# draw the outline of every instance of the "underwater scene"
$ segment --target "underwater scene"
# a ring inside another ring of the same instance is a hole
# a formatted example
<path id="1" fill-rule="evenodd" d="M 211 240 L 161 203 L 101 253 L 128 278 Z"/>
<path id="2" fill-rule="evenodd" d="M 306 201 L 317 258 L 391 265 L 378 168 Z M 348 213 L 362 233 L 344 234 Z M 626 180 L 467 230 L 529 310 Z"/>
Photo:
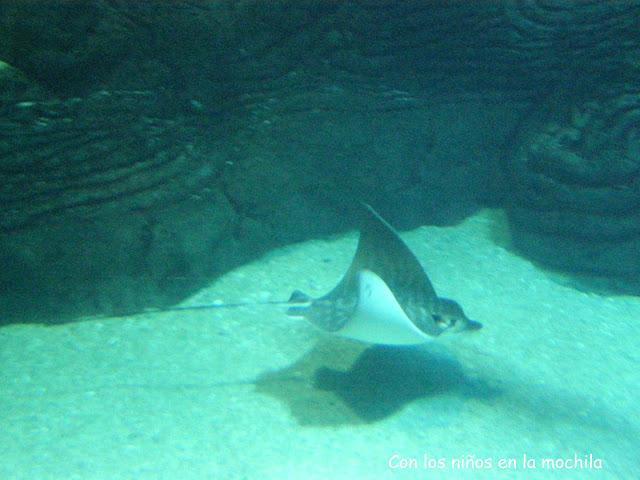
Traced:
<path id="1" fill-rule="evenodd" d="M 0 10 L 0 480 L 149 479 L 624 479 L 640 477 L 640 0 L 585 1 L 555 0 L 350 0 L 2 0 Z"/>

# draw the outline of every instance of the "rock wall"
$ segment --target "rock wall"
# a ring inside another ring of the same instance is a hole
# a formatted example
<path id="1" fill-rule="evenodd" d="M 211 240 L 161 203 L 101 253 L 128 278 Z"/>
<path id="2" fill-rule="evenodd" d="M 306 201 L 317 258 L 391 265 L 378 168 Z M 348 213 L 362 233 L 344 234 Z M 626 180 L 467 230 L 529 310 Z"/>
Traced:
<path id="1" fill-rule="evenodd" d="M 526 27 L 526 34 L 546 45 L 553 39 L 554 50 L 562 49 L 559 56 L 568 72 L 555 91 L 538 100 L 520 121 L 504 151 L 503 171 L 510 186 L 504 200 L 510 222 L 514 245 L 519 251 L 542 264 L 563 272 L 578 274 L 578 284 L 599 290 L 640 294 L 640 247 L 640 189 L 639 70 L 640 48 L 639 21 L 636 3 L 616 2 L 586 5 L 557 2 L 558 9 L 529 8 L 531 4 L 523 4 L 521 20 L 514 23 Z"/>
<path id="2" fill-rule="evenodd" d="M 515 244 L 523 252 L 541 262 L 559 269 L 624 281 L 617 287 L 627 291 L 638 291 L 640 262 L 640 91 L 627 84 L 599 92 L 592 91 L 565 104 L 552 101 L 526 120 L 526 126 L 518 136 L 517 147 L 506 163 L 513 187 L 508 208 Z"/>
<path id="3" fill-rule="evenodd" d="M 507 2 L 276 1 L 220 2 L 132 2 L 116 0 L 25 2 L 14 0 L 0 4 L 0 59 L 15 67 L 11 78 L 32 84 L 3 99 L 0 121 L 0 239 L 3 269 L 0 278 L 0 306 L 6 321 L 69 319 L 81 314 L 130 311 L 174 302 L 218 274 L 277 245 L 352 228 L 352 212 L 359 201 L 368 201 L 401 229 L 423 223 L 452 224 L 482 205 L 507 205 L 516 247 L 526 255 L 553 266 L 616 276 L 640 271 L 634 252 L 637 220 L 633 215 L 601 214 L 597 195 L 624 200 L 630 188 L 614 183 L 635 169 L 637 130 L 634 108 L 627 106 L 638 82 L 628 68 L 637 59 L 640 5 L 636 2 L 511 1 Z M 568 252 L 576 251 L 576 232 L 593 232 L 584 254 L 557 258 L 541 246 L 560 242 Z M 593 252 L 603 252 L 629 267 L 594 268 Z M 608 242 L 621 228 L 632 242 L 619 249 Z M 600 176 L 611 175 L 605 191 L 591 184 Z M 579 140 L 571 146 L 562 142 L 573 134 L 577 127 Z M 581 196 L 587 196 L 591 210 L 581 210 Z M 611 123 L 620 134 L 608 137 Z"/>

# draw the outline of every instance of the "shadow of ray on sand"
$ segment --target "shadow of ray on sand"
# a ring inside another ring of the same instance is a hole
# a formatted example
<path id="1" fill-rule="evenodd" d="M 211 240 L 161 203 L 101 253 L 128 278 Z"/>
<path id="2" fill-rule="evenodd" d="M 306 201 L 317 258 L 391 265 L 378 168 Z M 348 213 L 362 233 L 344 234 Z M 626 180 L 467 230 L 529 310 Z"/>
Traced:
<path id="1" fill-rule="evenodd" d="M 353 342 L 333 341 L 320 343 L 293 365 L 284 369 L 265 373 L 256 380 L 256 391 L 269 395 L 285 404 L 300 425 L 315 426 L 331 426 L 370 423 L 382 420 L 394 414 L 412 402 L 423 398 L 438 403 L 438 413 L 448 415 L 457 410 L 466 397 L 490 398 L 499 393 L 491 388 L 465 376 L 459 363 L 441 348 L 369 346 Z M 442 412 L 442 404 L 451 405 L 447 412 Z M 438 397 L 446 397 L 446 402 L 439 401 Z"/>

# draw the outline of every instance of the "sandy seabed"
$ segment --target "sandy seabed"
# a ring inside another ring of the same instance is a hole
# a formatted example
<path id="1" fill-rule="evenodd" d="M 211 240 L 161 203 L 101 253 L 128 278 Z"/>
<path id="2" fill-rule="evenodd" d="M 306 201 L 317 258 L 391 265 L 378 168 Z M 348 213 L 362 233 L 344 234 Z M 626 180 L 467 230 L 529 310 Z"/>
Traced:
<path id="1" fill-rule="evenodd" d="M 288 318 L 278 306 L 255 306 L 205 311 L 155 313 L 116 319 L 93 319 L 59 326 L 13 325 L 0 329 L 0 479 L 246 479 L 529 478 L 636 479 L 640 470 L 640 298 L 597 296 L 562 284 L 496 242 L 498 212 L 486 210 L 452 228 L 424 227 L 401 235 L 422 262 L 439 294 L 459 301 L 470 317 L 485 324 L 481 331 L 451 336 L 417 347 L 373 347 L 323 334 L 305 322 Z M 358 236 L 354 233 L 329 240 L 315 240 L 279 249 L 220 278 L 183 304 L 286 299 L 295 288 L 318 296 L 335 286 L 355 251 Z"/>

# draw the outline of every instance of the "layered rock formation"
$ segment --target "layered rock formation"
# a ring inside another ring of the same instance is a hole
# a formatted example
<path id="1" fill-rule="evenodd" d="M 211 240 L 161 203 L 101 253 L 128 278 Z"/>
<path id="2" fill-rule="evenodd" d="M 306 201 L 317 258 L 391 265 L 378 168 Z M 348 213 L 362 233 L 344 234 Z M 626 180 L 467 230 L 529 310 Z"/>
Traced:
<path id="1" fill-rule="evenodd" d="M 523 252 L 544 263 L 563 269 L 628 280 L 633 283 L 640 269 L 640 97 L 638 89 L 616 90 L 597 96 L 592 92 L 584 99 L 558 105 L 553 101 L 527 120 L 527 126 L 518 139 L 518 147 L 507 159 L 507 167 L 513 187 L 508 209 L 516 244 Z"/>
<path id="2" fill-rule="evenodd" d="M 582 2 L 518 0 L 501 2 L 328 2 L 319 0 L 264 2 L 136 2 L 97 0 L 76 5 L 68 2 L 4 2 L 0 7 L 0 58 L 15 67 L 13 78 L 21 78 L 36 89 L 18 88 L 4 104 L 0 122 L 0 241 L 4 268 L 0 280 L 3 310 L 44 320 L 83 313 L 125 311 L 172 302 L 227 268 L 256 256 L 272 246 L 351 228 L 350 212 L 359 201 L 368 201 L 400 228 L 426 223 L 452 223 L 484 204 L 508 206 L 514 241 L 521 252 L 549 265 L 628 279 L 637 271 L 637 218 L 633 209 L 635 168 L 637 133 L 635 98 L 638 83 L 629 66 L 637 63 L 640 4 L 636 2 Z M 547 246 L 558 244 L 567 254 L 559 256 Z M 34 308 L 34 296 L 45 308 Z"/>

